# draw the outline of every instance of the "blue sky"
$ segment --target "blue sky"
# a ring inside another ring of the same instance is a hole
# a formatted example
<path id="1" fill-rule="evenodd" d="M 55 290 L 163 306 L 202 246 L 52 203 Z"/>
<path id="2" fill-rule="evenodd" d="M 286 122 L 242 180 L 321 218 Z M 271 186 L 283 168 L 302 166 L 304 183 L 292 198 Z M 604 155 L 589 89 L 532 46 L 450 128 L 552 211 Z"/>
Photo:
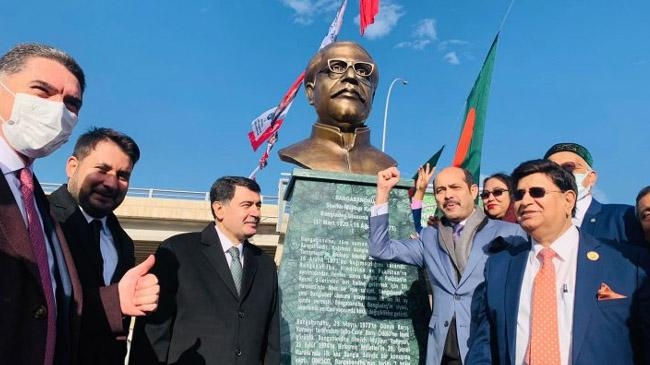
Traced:
<path id="1" fill-rule="evenodd" d="M 37 162 L 36 170 L 41 182 L 65 182 L 64 164 L 78 135 L 92 126 L 109 126 L 133 136 L 143 152 L 134 172 L 131 187 L 207 191 L 214 180 L 221 175 L 249 175 L 263 151 L 253 152 L 246 137 L 252 119 L 277 103 L 317 49 L 341 1 L 337 0 L 303 0 L 71 1 L 44 1 L 24 0 L 5 3 L 0 14 L 0 52 L 20 42 L 44 42 L 71 52 L 85 70 L 88 84 L 79 122 L 71 141 L 54 154 Z M 632 203 L 639 188 L 650 183 L 649 135 L 650 79 L 650 3 L 646 0 L 516 1 L 504 26 L 498 48 L 487 117 L 481 173 L 510 171 L 521 161 L 539 157 L 555 142 L 574 141 L 585 145 L 591 150 L 599 176 L 596 195 L 604 201 Z M 372 144 L 380 146 L 386 92 L 391 80 L 399 76 L 408 80 L 408 86 L 396 85 L 390 97 L 386 151 L 397 160 L 404 176 L 410 176 L 441 144 L 447 146 L 439 164 L 450 164 L 460 131 L 464 103 L 510 0 L 484 0 L 382 0 L 378 20 L 361 39 L 355 19 L 358 15 L 358 0 L 350 0 L 339 39 L 358 41 L 371 52 L 380 69 L 380 80 L 372 113 L 367 123 L 373 129 Z M 276 150 L 306 137 L 316 116 L 301 89 L 285 122 L 267 168 L 257 174 L 264 194 L 275 195 L 280 172 L 290 172 L 294 166 L 280 161 Z"/>

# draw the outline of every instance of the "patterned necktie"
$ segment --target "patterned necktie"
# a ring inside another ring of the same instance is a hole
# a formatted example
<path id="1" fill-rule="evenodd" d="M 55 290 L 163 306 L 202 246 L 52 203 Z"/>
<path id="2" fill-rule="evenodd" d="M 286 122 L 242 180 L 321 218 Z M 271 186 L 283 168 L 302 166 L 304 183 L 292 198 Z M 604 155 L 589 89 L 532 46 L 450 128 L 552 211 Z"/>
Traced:
<path id="1" fill-rule="evenodd" d="M 456 246 L 457 243 L 460 238 L 462 230 L 463 230 L 464 226 L 464 225 L 460 223 L 456 223 L 453 227 L 453 233 L 452 237 L 453 237 L 454 246 Z"/>
<path id="2" fill-rule="evenodd" d="M 39 218 L 39 214 L 34 202 L 34 185 L 32 173 L 29 169 L 25 168 L 20 170 L 19 177 L 21 194 L 28 222 L 28 232 L 40 277 L 41 285 L 43 289 L 47 307 L 47 332 L 45 348 L 45 355 L 44 364 L 49 365 L 53 363 L 56 340 L 56 308 L 50 272 L 45 239 L 42 226 Z"/>
<path id="3" fill-rule="evenodd" d="M 528 354 L 528 364 L 533 365 L 560 365 L 560 355 L 558 325 L 557 298 L 556 277 L 554 265 L 552 260 L 556 252 L 549 248 L 543 248 L 538 255 L 542 261 L 542 265 L 535 277 L 533 285 L 532 300 L 530 340 Z"/>
<path id="4" fill-rule="evenodd" d="M 240 253 L 238 247 L 232 246 L 228 251 L 231 256 L 232 260 L 231 261 L 230 268 L 237 291 L 238 294 L 241 294 L 241 287 L 242 277 L 243 271 L 240 259 Z"/>

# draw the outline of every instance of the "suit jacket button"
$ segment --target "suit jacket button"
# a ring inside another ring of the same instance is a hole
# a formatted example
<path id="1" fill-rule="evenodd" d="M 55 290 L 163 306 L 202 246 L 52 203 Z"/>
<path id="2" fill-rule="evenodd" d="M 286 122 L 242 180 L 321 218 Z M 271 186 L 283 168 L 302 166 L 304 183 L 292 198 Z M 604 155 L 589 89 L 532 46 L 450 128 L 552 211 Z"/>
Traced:
<path id="1" fill-rule="evenodd" d="M 242 356 L 242 352 L 238 347 L 235 351 L 235 355 L 238 357 L 241 357 Z"/>
<path id="2" fill-rule="evenodd" d="M 34 318 L 37 319 L 41 319 L 46 317 L 47 315 L 47 309 L 44 305 L 40 305 L 34 312 Z"/>
<path id="3" fill-rule="evenodd" d="M 238 311 L 238 317 L 240 318 L 244 318 L 244 312 L 240 311 L 239 313 Z"/>
<path id="4" fill-rule="evenodd" d="M 444 322 L 444 327 L 448 327 L 449 326 L 449 322 L 447 321 Z"/>

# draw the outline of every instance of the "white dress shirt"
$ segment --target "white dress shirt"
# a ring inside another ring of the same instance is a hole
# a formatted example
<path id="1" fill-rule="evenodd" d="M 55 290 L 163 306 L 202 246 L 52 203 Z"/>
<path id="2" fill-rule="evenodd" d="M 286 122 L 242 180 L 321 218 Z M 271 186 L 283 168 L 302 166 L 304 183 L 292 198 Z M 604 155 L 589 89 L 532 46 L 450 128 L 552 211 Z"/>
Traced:
<path id="1" fill-rule="evenodd" d="M 99 220 L 103 224 L 100 233 L 100 250 L 103 261 L 103 274 L 104 284 L 107 286 L 111 284 L 111 280 L 115 272 L 118 262 L 118 253 L 111 233 L 106 224 L 107 217 L 100 218 L 96 218 L 89 215 L 80 207 L 81 211 L 89 224 L 94 220 Z"/>
<path id="2" fill-rule="evenodd" d="M 223 234 L 215 224 L 215 228 L 219 237 L 223 252 L 227 261 L 228 267 L 230 267 L 232 261 L 232 257 L 229 252 L 230 248 L 234 246 L 238 249 L 240 254 L 239 257 L 242 268 L 244 267 L 243 243 L 237 243 L 236 245 Z"/>
<path id="3" fill-rule="evenodd" d="M 556 276 L 558 325 L 559 345 L 562 365 L 569 365 L 571 353 L 573 314 L 579 233 L 575 226 L 571 226 L 568 230 L 549 246 L 557 253 L 553 260 Z M 533 281 L 541 266 L 541 259 L 537 257 L 543 246 L 532 239 L 532 248 L 529 252 L 521 288 L 517 320 L 515 364 L 526 365 L 525 359 L 530 339 L 531 313 Z"/>

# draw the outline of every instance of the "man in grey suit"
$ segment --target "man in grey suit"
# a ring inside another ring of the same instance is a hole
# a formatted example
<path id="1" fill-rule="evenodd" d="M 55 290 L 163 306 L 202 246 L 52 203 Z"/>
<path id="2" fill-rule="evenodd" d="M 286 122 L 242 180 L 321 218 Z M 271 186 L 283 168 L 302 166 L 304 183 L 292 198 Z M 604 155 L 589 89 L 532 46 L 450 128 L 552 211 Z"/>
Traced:
<path id="1" fill-rule="evenodd" d="M 434 180 L 435 199 L 444 216 L 437 226 L 424 228 L 417 239 L 394 240 L 389 238 L 388 223 L 388 200 L 390 192 L 401 177 L 397 168 L 392 167 L 378 173 L 376 202 L 371 211 L 369 241 L 369 251 L 373 258 L 417 266 L 425 268 L 432 286 L 434 302 L 432 316 L 429 323 L 429 332 L 426 365 L 446 364 L 462 364 L 467 351 L 471 317 L 470 308 L 474 291 L 483 281 L 483 269 L 488 255 L 489 245 L 496 237 L 524 236 L 524 232 L 515 224 L 488 219 L 481 209 L 476 209 L 475 203 L 478 192 L 478 187 L 467 170 L 455 167 L 444 168 Z"/>

